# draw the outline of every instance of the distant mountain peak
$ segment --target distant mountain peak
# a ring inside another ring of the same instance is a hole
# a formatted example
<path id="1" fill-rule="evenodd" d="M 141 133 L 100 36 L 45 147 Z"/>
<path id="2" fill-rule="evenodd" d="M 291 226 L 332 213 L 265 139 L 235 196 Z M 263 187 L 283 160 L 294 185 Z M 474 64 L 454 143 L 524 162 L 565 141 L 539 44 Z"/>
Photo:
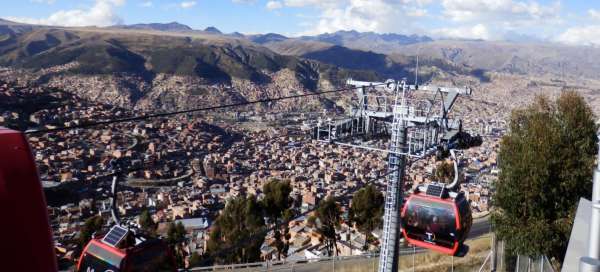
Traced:
<path id="1" fill-rule="evenodd" d="M 229 35 L 234 37 L 238 37 L 242 38 L 240 37 L 245 37 L 245 35 L 241 33 L 236 31 L 237 32 L 230 33 Z"/>
<path id="2" fill-rule="evenodd" d="M 222 32 L 220 30 L 213 26 L 210 26 L 203 30 L 206 32 L 217 34 L 222 34 Z"/>
<path id="3" fill-rule="evenodd" d="M 181 24 L 177 22 L 170 22 L 168 23 L 145 23 L 129 25 L 117 26 L 118 27 L 129 29 L 151 30 L 166 31 L 192 31 L 193 29 L 187 25 Z"/>
<path id="4" fill-rule="evenodd" d="M 264 44 L 270 42 L 276 42 L 283 41 L 288 39 L 288 37 L 275 33 L 266 33 L 268 34 L 251 35 L 250 40 L 256 43 L 260 44 Z"/>

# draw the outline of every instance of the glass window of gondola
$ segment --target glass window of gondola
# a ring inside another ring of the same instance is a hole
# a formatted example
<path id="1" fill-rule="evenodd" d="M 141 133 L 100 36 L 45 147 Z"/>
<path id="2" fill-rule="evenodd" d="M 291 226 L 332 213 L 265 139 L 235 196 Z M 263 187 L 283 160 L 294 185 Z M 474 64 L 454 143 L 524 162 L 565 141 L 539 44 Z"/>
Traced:
<path id="1" fill-rule="evenodd" d="M 458 203 L 458 209 L 461 216 L 461 232 L 462 237 L 459 239 L 464 240 L 468 234 L 469 234 L 472 223 L 472 216 L 470 206 L 470 204 L 468 200 L 464 198 L 462 198 Z"/>
<path id="2" fill-rule="evenodd" d="M 176 271 L 176 267 L 174 265 L 173 259 L 168 248 L 164 245 L 159 243 L 154 244 L 156 245 L 149 246 L 131 253 L 131 254 L 127 261 L 127 270 L 133 272 L 148 272 L 152 271 L 163 272 L 167 272 Z"/>
<path id="3" fill-rule="evenodd" d="M 441 202 L 419 197 L 412 197 L 408 203 L 403 219 L 403 224 L 409 238 L 419 240 L 446 247 L 452 247 L 456 239 L 456 217 L 454 207 L 451 203 Z"/>
<path id="4" fill-rule="evenodd" d="M 88 245 L 87 251 L 84 255 L 79 268 L 79 271 L 120 271 L 119 268 L 123 257 L 117 254 L 105 249 L 93 242 Z"/>

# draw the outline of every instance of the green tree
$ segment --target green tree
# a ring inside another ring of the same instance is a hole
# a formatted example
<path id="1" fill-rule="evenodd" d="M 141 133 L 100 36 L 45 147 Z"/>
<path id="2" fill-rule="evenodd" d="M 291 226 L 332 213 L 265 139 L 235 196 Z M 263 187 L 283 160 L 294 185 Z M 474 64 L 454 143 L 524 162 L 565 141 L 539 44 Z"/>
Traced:
<path id="1" fill-rule="evenodd" d="M 350 220 L 355 223 L 358 230 L 365 234 L 365 237 L 368 238 L 373 230 L 378 227 L 381 226 L 382 222 L 384 202 L 384 195 L 372 185 L 368 185 L 355 193 L 352 199 L 352 204 L 349 213 Z M 367 248 L 367 238 L 362 248 Z"/>
<path id="2" fill-rule="evenodd" d="M 81 228 L 79 238 L 79 242 L 82 247 L 85 247 L 87 244 L 92 238 L 93 233 L 98 231 L 102 229 L 102 227 L 104 224 L 104 219 L 100 216 L 95 216 L 88 218 L 85 222 L 83 227 Z"/>
<path id="3" fill-rule="evenodd" d="M 315 227 L 316 225 L 316 218 L 317 220 L 316 216 L 312 215 L 310 215 L 307 219 L 307 223 L 306 223 L 308 227 Z"/>
<path id="4" fill-rule="evenodd" d="M 171 247 L 171 248 L 175 254 L 176 260 L 179 267 L 184 267 L 184 263 L 185 253 L 183 249 L 183 244 L 185 243 L 185 239 L 186 231 L 184 225 L 180 222 L 176 223 L 172 222 L 169 225 L 167 232 L 167 242 Z"/>
<path id="5" fill-rule="evenodd" d="M 262 214 L 262 210 L 254 195 L 246 197 L 238 197 L 230 200 L 227 204 L 225 208 L 215 221 L 211 230 L 207 247 L 208 253 L 215 262 L 220 264 L 241 263 L 255 262 L 261 260 L 261 253 L 260 249 L 265 239 L 266 234 L 265 229 L 265 223 Z"/>
<path id="6" fill-rule="evenodd" d="M 154 235 L 156 230 L 157 225 L 152 218 L 152 217 L 147 209 L 144 209 L 141 213 L 139 217 L 139 224 L 142 230 L 149 234 Z"/>
<path id="7" fill-rule="evenodd" d="M 325 242 L 329 257 L 334 254 L 337 256 L 338 252 L 337 245 L 337 236 L 336 229 L 340 227 L 341 221 L 341 209 L 339 205 L 332 196 L 321 201 L 318 206 L 315 213 L 317 221 L 316 224 L 318 233 L 322 235 L 323 242 Z"/>
<path id="8" fill-rule="evenodd" d="M 193 252 L 190 257 L 189 259 L 188 266 L 190 268 L 201 266 L 203 262 L 203 257 L 196 252 Z"/>
<path id="9" fill-rule="evenodd" d="M 184 225 L 180 222 L 176 223 L 172 222 L 169 225 L 167 232 L 167 242 L 171 244 L 175 244 L 182 243 L 185 239 L 186 232 L 185 229 Z"/>
<path id="10" fill-rule="evenodd" d="M 439 180 L 437 181 L 447 183 L 454 179 L 454 167 L 453 162 L 449 162 L 445 160 L 438 164 L 435 170 L 435 177 Z"/>
<path id="11" fill-rule="evenodd" d="M 497 209 L 493 214 L 492 219 L 499 238 L 505 241 L 507 254 L 520 254 L 532 256 L 545 255 L 562 263 L 568 243 L 578 201 L 580 197 L 590 197 L 592 176 L 597 140 L 593 113 L 582 97 L 572 91 L 565 91 L 553 102 L 546 97 L 537 97 L 534 103 L 526 108 L 513 111 L 511 116 L 509 133 L 502 138 L 499 154 L 501 170 L 493 203 Z"/>
<path id="12" fill-rule="evenodd" d="M 277 257 L 279 261 L 282 255 L 286 256 L 289 248 L 289 228 L 288 224 L 280 225 L 280 219 L 285 216 L 285 219 L 291 219 L 292 214 L 290 209 L 293 203 L 293 200 L 290 196 L 292 189 L 288 181 L 283 182 L 278 180 L 272 180 L 264 185 L 263 188 L 264 197 L 261 202 L 261 203 L 270 223 L 274 226 L 274 244 L 277 251 Z"/>

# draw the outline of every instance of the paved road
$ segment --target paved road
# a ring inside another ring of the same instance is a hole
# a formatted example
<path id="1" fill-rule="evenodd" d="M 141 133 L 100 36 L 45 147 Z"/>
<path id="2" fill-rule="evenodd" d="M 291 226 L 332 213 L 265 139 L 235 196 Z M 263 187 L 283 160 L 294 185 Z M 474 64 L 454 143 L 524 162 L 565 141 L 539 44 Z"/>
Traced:
<path id="1" fill-rule="evenodd" d="M 486 234 L 490 232 L 491 230 L 490 216 L 489 215 L 482 218 L 476 219 L 474 219 L 468 238 L 473 239 Z"/>

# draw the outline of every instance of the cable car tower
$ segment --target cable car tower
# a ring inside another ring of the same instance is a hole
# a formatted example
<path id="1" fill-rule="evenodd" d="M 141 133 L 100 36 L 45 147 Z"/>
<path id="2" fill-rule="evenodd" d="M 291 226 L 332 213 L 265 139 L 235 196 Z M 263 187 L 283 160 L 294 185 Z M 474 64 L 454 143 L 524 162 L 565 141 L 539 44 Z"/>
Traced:
<path id="1" fill-rule="evenodd" d="M 470 95 L 472 91 L 468 88 L 447 88 L 447 87 L 408 85 L 405 80 L 400 81 L 388 80 L 384 82 L 367 82 L 348 79 L 347 85 L 357 87 L 358 105 L 348 118 L 319 120 L 312 134 L 317 140 L 352 147 L 389 153 L 388 162 L 389 172 L 386 189 L 382 239 L 378 272 L 394 272 L 398 270 L 398 258 L 400 231 L 400 212 L 403 202 L 403 179 L 407 159 L 418 159 L 434 154 L 441 156 L 448 153 L 451 148 L 470 142 L 470 135 L 462 131 L 462 124 L 460 120 L 451 120 L 448 115 L 459 95 Z M 387 148 L 383 144 L 387 141 Z"/>

